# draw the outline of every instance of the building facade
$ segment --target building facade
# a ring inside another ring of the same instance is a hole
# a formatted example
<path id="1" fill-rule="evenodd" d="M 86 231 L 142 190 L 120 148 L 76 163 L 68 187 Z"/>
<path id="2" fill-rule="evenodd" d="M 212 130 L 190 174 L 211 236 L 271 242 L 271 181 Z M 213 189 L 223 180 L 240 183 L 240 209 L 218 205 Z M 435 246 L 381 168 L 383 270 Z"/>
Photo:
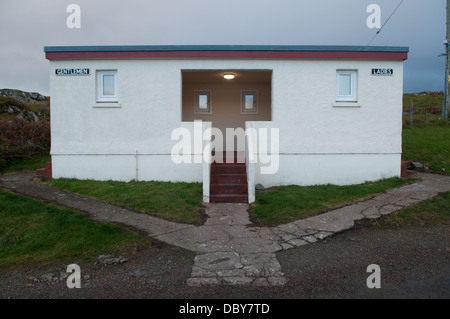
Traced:
<path id="1" fill-rule="evenodd" d="M 257 183 L 267 187 L 279 185 L 353 184 L 401 175 L 403 62 L 407 57 L 408 47 L 314 46 L 80 46 L 74 47 L 44 47 L 46 58 L 50 61 L 52 177 L 122 181 L 141 180 L 203 182 L 205 202 L 211 201 L 211 173 L 214 169 L 212 152 L 231 151 L 245 167 L 246 190 L 245 201 L 254 202 L 254 188 Z"/>

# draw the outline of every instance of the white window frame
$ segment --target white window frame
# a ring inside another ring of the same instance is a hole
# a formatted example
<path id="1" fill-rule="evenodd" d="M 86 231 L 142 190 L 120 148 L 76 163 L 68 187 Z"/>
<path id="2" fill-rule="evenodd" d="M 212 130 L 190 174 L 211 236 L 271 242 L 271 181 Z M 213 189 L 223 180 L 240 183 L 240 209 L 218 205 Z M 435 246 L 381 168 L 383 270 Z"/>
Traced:
<path id="1" fill-rule="evenodd" d="M 339 102 L 357 102 L 357 70 L 337 70 L 336 73 L 336 101 Z M 350 75 L 350 84 L 351 94 L 349 95 L 340 95 L 339 79 L 341 75 Z"/>
<path id="2" fill-rule="evenodd" d="M 97 102 L 118 102 L 118 83 L 117 70 L 97 70 Z M 104 95 L 103 92 L 103 76 L 105 76 L 106 75 L 113 75 L 114 77 L 114 90 L 115 94 L 113 95 Z"/>
<path id="3" fill-rule="evenodd" d="M 212 95 L 211 90 L 196 90 L 194 93 L 194 114 L 212 114 L 212 104 L 211 99 L 212 101 Z M 199 107 L 199 96 L 202 95 L 206 95 L 207 97 L 207 108 L 205 109 Z"/>
<path id="4" fill-rule="evenodd" d="M 257 114 L 258 112 L 258 91 L 256 90 L 242 90 L 241 93 L 241 114 Z M 246 108 L 245 107 L 245 98 L 248 94 L 249 95 L 253 96 L 254 101 L 253 102 L 253 108 L 250 109 Z"/>

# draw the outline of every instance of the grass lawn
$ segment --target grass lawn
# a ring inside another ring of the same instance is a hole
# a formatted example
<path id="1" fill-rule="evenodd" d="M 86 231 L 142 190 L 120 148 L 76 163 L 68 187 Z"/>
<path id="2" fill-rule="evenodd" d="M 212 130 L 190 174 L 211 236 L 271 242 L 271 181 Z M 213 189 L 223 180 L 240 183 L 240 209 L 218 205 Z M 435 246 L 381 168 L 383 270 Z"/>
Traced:
<path id="1" fill-rule="evenodd" d="M 399 228 L 407 226 L 433 226 L 439 224 L 450 225 L 450 192 L 445 192 L 440 196 L 424 201 L 395 213 L 385 216 L 379 220 L 372 221 L 376 227 L 383 228 Z"/>
<path id="2" fill-rule="evenodd" d="M 71 179 L 52 179 L 45 182 L 55 187 L 77 193 L 90 196 L 102 200 L 110 202 L 171 220 L 187 223 L 196 224 L 201 224 L 203 215 L 202 198 L 202 183 L 180 183 L 158 182 L 128 182 L 106 181 L 81 180 Z"/>
<path id="3" fill-rule="evenodd" d="M 411 108 L 411 101 L 414 107 L 413 117 L 413 121 L 414 125 L 421 124 L 425 124 L 428 120 L 428 123 L 440 121 L 442 116 L 442 108 L 444 97 L 441 91 L 440 95 L 436 93 L 430 93 L 423 92 L 419 93 L 407 93 L 403 95 L 403 122 L 405 125 L 409 125 L 411 120 L 411 114 L 409 113 Z"/>
<path id="4" fill-rule="evenodd" d="M 251 209 L 251 218 L 256 221 L 264 225 L 275 225 L 285 223 L 319 214 L 319 213 L 359 201 L 373 195 L 410 183 L 416 179 L 410 179 L 391 178 L 373 182 L 369 182 L 358 185 L 341 186 L 331 185 L 321 185 L 304 187 L 296 185 L 275 187 L 265 191 L 256 191 L 256 201 Z"/>
<path id="5" fill-rule="evenodd" d="M 402 158 L 405 160 L 410 160 L 424 163 L 433 171 L 450 174 L 450 121 L 448 120 L 431 125 L 407 126 L 403 128 L 403 151 Z"/>
<path id="6" fill-rule="evenodd" d="M 146 245 L 150 243 L 136 234 L 129 231 L 120 226 L 111 224 L 100 224 L 90 221 L 82 214 L 69 209 L 50 204 L 45 204 L 41 202 L 21 195 L 13 194 L 4 190 L 0 189 L 0 268 L 19 267 L 33 264 L 40 265 L 48 265 L 53 263 L 66 261 L 70 263 L 91 260 L 106 252 L 125 252 L 139 245 Z"/>

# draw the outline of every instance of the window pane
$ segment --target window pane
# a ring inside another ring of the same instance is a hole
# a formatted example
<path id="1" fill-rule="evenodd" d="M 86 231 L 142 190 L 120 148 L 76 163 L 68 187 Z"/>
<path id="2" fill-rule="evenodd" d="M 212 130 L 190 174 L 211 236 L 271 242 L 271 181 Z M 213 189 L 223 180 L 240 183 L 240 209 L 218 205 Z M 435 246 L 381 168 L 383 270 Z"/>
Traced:
<path id="1" fill-rule="evenodd" d="M 249 94 L 245 95 L 245 109 L 253 109 L 254 105 L 254 96 L 252 95 L 247 95 Z"/>
<path id="2" fill-rule="evenodd" d="M 339 77 L 339 95 L 342 96 L 349 96 L 352 94 L 351 87 L 351 75 L 349 74 L 340 74 Z"/>
<path id="3" fill-rule="evenodd" d="M 208 95 L 206 95 L 200 94 L 198 97 L 198 105 L 199 109 L 203 109 L 204 110 L 208 109 Z"/>
<path id="4" fill-rule="evenodd" d="M 115 96 L 115 76 L 113 75 L 103 75 L 103 95 L 106 96 Z"/>

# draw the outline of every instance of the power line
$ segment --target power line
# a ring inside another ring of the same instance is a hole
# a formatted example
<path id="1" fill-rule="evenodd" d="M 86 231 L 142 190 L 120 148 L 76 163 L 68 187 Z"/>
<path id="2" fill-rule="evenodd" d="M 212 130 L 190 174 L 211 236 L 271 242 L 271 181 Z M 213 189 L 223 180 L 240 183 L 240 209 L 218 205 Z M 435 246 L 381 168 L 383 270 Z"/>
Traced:
<path id="1" fill-rule="evenodd" d="M 395 9 L 384 23 L 376 33 L 371 40 L 368 45 L 370 46 L 373 41 L 378 34 L 379 34 L 382 29 L 390 19 L 400 6 L 403 2 L 405 0 L 401 0 L 401 1 L 397 6 Z"/>

